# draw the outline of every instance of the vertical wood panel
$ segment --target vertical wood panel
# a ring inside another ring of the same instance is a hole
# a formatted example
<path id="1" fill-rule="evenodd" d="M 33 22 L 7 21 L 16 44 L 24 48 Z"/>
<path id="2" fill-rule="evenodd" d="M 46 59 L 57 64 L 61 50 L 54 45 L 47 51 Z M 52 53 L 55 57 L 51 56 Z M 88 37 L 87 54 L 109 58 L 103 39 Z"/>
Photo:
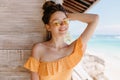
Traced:
<path id="1" fill-rule="evenodd" d="M 32 45 L 37 42 L 40 42 L 44 40 L 45 33 L 45 29 L 43 23 L 41 19 L 42 13 L 42 5 L 41 3 L 45 2 L 42 0 L 9 0 L 11 1 L 5 0 L 0 0 L 0 49 L 31 49 Z"/>
<path id="2" fill-rule="evenodd" d="M 13 35 L 9 34 L 11 35 L 8 34 L 4 35 L 0 35 L 0 49 L 31 49 L 33 45 L 34 44 L 40 42 L 42 42 L 45 38 L 44 39 L 44 34 L 43 33 L 39 34 L 41 33 L 34 33 L 30 34 L 31 33 L 27 34 L 11 34 Z"/>
<path id="3" fill-rule="evenodd" d="M 45 33 L 45 28 L 41 19 L 42 15 L 42 8 L 41 8 L 45 0 L 0 0 L 0 80 L 30 80 L 30 76 L 25 68 L 23 68 L 23 65 L 30 55 L 31 53 L 31 49 L 33 45 L 33 44 L 44 41 L 46 32 Z"/>

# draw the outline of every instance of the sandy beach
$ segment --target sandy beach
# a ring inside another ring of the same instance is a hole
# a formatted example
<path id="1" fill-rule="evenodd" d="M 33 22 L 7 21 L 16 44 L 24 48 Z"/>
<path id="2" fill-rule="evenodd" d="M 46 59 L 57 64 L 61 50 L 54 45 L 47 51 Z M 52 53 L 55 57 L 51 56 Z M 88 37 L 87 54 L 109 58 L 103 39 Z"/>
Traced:
<path id="1" fill-rule="evenodd" d="M 89 42 L 88 47 L 87 45 L 87 49 L 85 53 L 89 53 L 88 54 L 97 56 L 96 59 L 97 57 L 103 60 L 101 61 L 104 61 L 104 66 L 105 64 L 104 69 L 104 75 L 108 78 L 107 80 L 120 80 L 120 53 L 119 55 L 120 51 L 120 40 L 118 38 L 117 39 L 115 35 L 105 35 L 107 36 L 103 35 L 97 35 L 99 36 L 94 36 Z M 94 72 L 91 72 L 94 70 L 92 70 L 94 63 L 93 64 L 88 64 L 89 69 L 90 67 L 91 73 L 95 73 L 96 73 L 96 69 Z M 98 79 L 101 80 L 105 80 L 107 79 Z M 88 62 L 89 63 L 89 60 L 92 60 L 90 59 L 89 58 Z M 76 39 L 76 36 L 73 37 Z M 99 69 L 101 69 L 102 68 L 97 68 Z M 100 70 L 97 72 L 102 71 Z"/>
<path id="2" fill-rule="evenodd" d="M 113 57 L 109 56 L 105 58 L 106 64 L 105 73 L 107 77 L 108 75 L 109 80 L 120 80 L 120 59 Z"/>
<path id="3" fill-rule="evenodd" d="M 92 54 L 93 55 L 97 56 L 105 61 L 105 72 L 104 70 L 105 75 L 108 79 L 109 80 L 120 80 L 120 58 L 118 56 L 110 55 L 107 54 L 107 56 L 105 53 L 101 53 L 97 52 L 98 53 L 88 51 L 88 53 Z"/>

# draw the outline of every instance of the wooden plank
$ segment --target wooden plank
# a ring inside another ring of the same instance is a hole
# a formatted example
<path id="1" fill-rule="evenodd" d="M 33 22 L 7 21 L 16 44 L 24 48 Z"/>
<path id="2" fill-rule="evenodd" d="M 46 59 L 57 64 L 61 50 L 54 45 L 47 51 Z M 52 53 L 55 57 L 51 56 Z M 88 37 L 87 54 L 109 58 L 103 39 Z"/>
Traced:
<path id="1" fill-rule="evenodd" d="M 83 0 L 90 3 L 91 4 L 95 2 L 97 0 Z"/>
<path id="2" fill-rule="evenodd" d="M 19 34 L 8 34 L 0 35 L 0 49 L 31 49 L 33 45 L 33 44 L 44 41 L 45 39 L 45 34 L 43 33 L 39 33 L 35 32 L 37 33 L 21 34 L 23 33 Z"/>
<path id="3" fill-rule="evenodd" d="M 42 15 L 42 6 L 45 1 L 45 0 L 8 0 L 0 0 L 0 80 L 30 80 L 30 75 L 24 67 L 23 69 L 23 65 L 26 61 L 30 55 L 31 53 L 31 49 L 34 43 L 42 42 L 45 38 L 45 30 L 44 25 L 41 19 Z"/>
<path id="4" fill-rule="evenodd" d="M 63 3 L 65 6 L 71 7 L 70 8 L 79 12 L 82 12 L 81 8 L 79 7 L 81 6 L 76 6 L 76 5 L 70 2 L 66 1 Z"/>
<path id="5" fill-rule="evenodd" d="M 10 0 L 12 1 L 4 0 L 0 0 L 0 32 L 8 32 L 6 31 L 10 32 L 9 31 L 15 32 L 13 31 L 18 32 L 26 32 L 41 31 L 43 30 L 44 25 L 41 19 L 42 15 L 42 6 L 44 1 L 42 0 L 19 0 L 21 1 L 17 0 Z"/>
<path id="6" fill-rule="evenodd" d="M 67 1 L 65 0 L 63 1 L 69 4 L 71 4 L 72 7 L 75 7 L 80 10 L 84 10 L 86 9 L 81 6 L 75 3 L 76 2 L 71 0 Z"/>
<path id="7" fill-rule="evenodd" d="M 93 4 L 91 3 L 87 0 L 80 0 L 83 2 L 89 5 Z"/>
<path id="8" fill-rule="evenodd" d="M 79 10 L 73 7 L 69 4 L 63 3 L 63 5 L 67 7 L 72 9 L 73 13 L 75 9 L 76 12 L 79 12 Z"/>
<path id="9" fill-rule="evenodd" d="M 89 7 L 90 5 L 86 3 L 82 2 L 84 1 L 78 0 L 74 0 L 80 4 L 85 5 L 83 6 Z"/>
<path id="10" fill-rule="evenodd" d="M 72 12 L 78 12 L 70 8 L 63 5 L 64 8 Z"/>
<path id="11" fill-rule="evenodd" d="M 88 7 L 82 4 L 81 4 L 78 2 L 74 0 L 70 0 L 70 1 L 79 6 L 83 8 L 87 9 Z"/>
<path id="12" fill-rule="evenodd" d="M 31 50 L 0 50 L 0 58 L 1 56 L 0 61 L 0 71 L 12 71 L 10 70 L 17 71 L 24 71 L 22 68 L 24 63 L 25 63 L 30 56 L 31 54 Z"/>
<path id="13" fill-rule="evenodd" d="M 0 80 L 30 80 L 30 74 L 25 72 L 0 72 Z"/>
<path id="14" fill-rule="evenodd" d="M 41 17 L 37 16 L 35 18 L 35 15 L 29 15 L 28 17 L 28 14 L 24 14 L 24 16 L 22 15 L 11 14 L 13 13 L 9 14 L 6 14 L 8 15 L 4 16 L 5 14 L 0 12 L 0 31 L 20 31 L 18 32 L 25 31 L 42 31 L 42 30 L 44 27 L 44 25 L 42 21 L 41 22 Z M 17 16 L 12 16 L 9 15 L 15 15 Z M 9 16 L 10 16 L 11 17 L 7 17 Z"/>

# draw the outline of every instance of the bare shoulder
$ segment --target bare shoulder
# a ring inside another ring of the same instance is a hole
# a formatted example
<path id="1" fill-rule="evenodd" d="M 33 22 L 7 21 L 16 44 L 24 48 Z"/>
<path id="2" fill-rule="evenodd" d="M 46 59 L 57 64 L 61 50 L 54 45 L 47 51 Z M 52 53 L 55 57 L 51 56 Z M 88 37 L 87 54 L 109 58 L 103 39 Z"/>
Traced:
<path id="1" fill-rule="evenodd" d="M 74 41 L 70 44 L 68 45 L 73 48 L 75 47 L 75 46 L 76 40 Z"/>
<path id="2" fill-rule="evenodd" d="M 69 45 L 74 46 L 75 46 L 77 40 L 81 42 L 80 43 L 82 44 L 82 50 L 85 51 L 86 50 L 87 44 L 85 43 L 84 42 L 82 38 L 83 37 L 80 37 L 74 41 Z"/>
<path id="3" fill-rule="evenodd" d="M 32 50 L 32 56 L 38 60 L 40 60 L 41 57 L 43 53 L 44 49 L 43 44 L 41 43 L 37 43 L 33 45 Z"/>

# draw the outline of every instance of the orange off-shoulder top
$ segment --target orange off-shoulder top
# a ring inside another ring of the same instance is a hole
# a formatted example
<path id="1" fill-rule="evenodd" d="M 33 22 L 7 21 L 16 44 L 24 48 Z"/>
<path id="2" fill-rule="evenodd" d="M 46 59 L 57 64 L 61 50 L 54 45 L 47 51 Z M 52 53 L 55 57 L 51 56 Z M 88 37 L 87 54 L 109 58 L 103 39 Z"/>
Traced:
<path id="1" fill-rule="evenodd" d="M 39 75 L 39 79 L 42 80 L 71 80 L 71 76 L 73 68 L 78 64 L 81 59 L 83 54 L 82 47 L 82 43 L 81 38 L 78 38 L 75 43 L 75 45 L 72 53 L 69 55 L 55 61 L 49 62 L 41 62 L 36 59 L 33 57 L 32 56 L 30 57 L 29 58 L 25 64 L 24 67 L 33 72 L 37 72 Z"/>

